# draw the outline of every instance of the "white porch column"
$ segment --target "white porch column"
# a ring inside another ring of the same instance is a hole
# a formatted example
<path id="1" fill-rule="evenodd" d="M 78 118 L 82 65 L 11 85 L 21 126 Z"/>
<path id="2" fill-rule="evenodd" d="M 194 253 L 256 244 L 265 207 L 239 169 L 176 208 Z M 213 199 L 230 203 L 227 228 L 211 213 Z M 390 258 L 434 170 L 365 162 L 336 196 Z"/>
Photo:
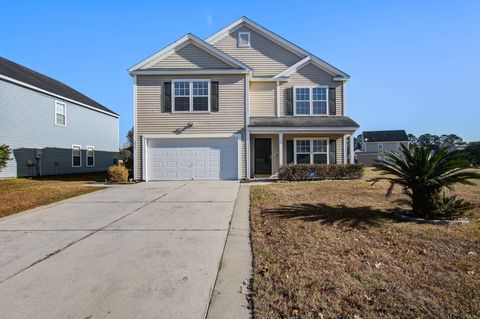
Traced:
<path id="1" fill-rule="evenodd" d="M 283 164 L 283 133 L 280 133 L 278 134 L 279 138 L 279 169 Z"/>
<path id="2" fill-rule="evenodd" d="M 344 135 L 343 138 L 343 164 L 347 164 L 348 163 L 347 156 L 348 151 L 347 146 L 347 135 Z"/>
<path id="3" fill-rule="evenodd" d="M 349 143 L 350 145 L 349 144 L 350 152 L 350 164 L 354 164 L 354 144 L 353 133 L 349 135 Z"/>

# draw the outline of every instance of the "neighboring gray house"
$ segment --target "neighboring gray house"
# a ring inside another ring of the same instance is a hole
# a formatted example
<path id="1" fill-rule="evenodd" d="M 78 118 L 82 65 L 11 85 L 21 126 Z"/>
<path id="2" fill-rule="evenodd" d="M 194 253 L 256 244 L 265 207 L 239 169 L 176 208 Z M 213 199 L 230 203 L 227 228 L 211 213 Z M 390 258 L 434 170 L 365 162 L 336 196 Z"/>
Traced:
<path id="1" fill-rule="evenodd" d="M 129 73 L 134 79 L 134 121 L 135 149 L 134 178 L 138 180 L 240 179 L 275 176 L 281 166 L 290 163 L 321 163 L 332 164 L 353 162 L 353 135 L 358 127 L 357 123 L 346 116 L 345 95 L 349 75 L 289 41 L 247 18 L 243 17 L 203 41 L 190 33 L 129 69 Z M 347 147 L 349 138 L 351 147 Z"/>
<path id="2" fill-rule="evenodd" d="M 104 171 L 113 163 L 118 154 L 119 140 L 119 115 L 63 83 L 8 60 L 0 57 L 0 144 L 8 144 L 13 151 L 13 158 L 6 167 L 0 170 L 0 178 L 52 175 Z"/>
<path id="3" fill-rule="evenodd" d="M 404 130 L 387 130 L 385 131 L 364 131 L 362 134 L 362 138 L 361 143 L 362 147 L 361 152 L 356 153 L 357 160 L 358 164 L 371 165 L 375 159 L 383 159 L 384 152 L 391 151 L 396 151 L 400 149 L 400 145 L 403 144 L 408 147 L 409 143 L 408 136 Z"/>

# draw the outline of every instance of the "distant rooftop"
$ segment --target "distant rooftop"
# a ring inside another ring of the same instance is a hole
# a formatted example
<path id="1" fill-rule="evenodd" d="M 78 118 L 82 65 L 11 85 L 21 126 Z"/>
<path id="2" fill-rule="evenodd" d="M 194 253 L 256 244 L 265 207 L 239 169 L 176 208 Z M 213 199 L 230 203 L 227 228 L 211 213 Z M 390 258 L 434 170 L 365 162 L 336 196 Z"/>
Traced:
<path id="1" fill-rule="evenodd" d="M 406 130 L 386 130 L 384 131 L 365 131 L 362 133 L 364 141 L 367 142 L 391 142 L 404 141 L 408 141 L 408 137 L 405 131 Z"/>
<path id="2" fill-rule="evenodd" d="M 90 98 L 67 85 L 61 82 L 35 71 L 7 59 L 0 57 L 0 74 L 15 80 L 22 82 L 40 89 L 87 105 L 95 109 L 110 113 L 118 116 L 118 114 Z"/>

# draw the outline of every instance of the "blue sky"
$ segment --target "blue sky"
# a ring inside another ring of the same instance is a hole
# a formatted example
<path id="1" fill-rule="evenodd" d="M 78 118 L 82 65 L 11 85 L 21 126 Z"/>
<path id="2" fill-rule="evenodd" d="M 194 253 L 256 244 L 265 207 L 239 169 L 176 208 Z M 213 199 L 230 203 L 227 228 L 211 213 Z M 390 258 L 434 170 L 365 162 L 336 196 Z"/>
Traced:
<path id="1" fill-rule="evenodd" d="M 480 1 L 274 1 L 246 1 L 236 2 L 206 1 L 7 1 L 2 3 L 2 18 L 0 22 L 0 55 L 68 84 L 120 114 L 120 139 L 124 142 L 126 133 L 132 125 L 132 81 L 126 69 L 189 32 L 205 38 L 244 15 L 309 51 L 351 75 L 348 87 L 347 114 L 361 125 L 360 130 L 403 129 L 416 135 L 429 132 L 435 134 L 456 133 L 468 141 L 480 140 Z"/>

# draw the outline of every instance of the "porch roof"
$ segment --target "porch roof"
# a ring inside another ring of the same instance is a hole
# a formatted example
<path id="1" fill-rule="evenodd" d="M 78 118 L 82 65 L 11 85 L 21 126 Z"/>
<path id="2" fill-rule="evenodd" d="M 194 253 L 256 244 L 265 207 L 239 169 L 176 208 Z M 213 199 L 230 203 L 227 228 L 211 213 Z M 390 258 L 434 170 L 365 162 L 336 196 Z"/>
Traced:
<path id="1" fill-rule="evenodd" d="M 250 122 L 249 127 L 253 128 L 257 127 L 273 128 L 332 128 L 339 129 L 343 128 L 348 129 L 355 129 L 360 126 L 353 120 L 346 116 L 284 116 L 282 117 L 250 117 Z"/>

